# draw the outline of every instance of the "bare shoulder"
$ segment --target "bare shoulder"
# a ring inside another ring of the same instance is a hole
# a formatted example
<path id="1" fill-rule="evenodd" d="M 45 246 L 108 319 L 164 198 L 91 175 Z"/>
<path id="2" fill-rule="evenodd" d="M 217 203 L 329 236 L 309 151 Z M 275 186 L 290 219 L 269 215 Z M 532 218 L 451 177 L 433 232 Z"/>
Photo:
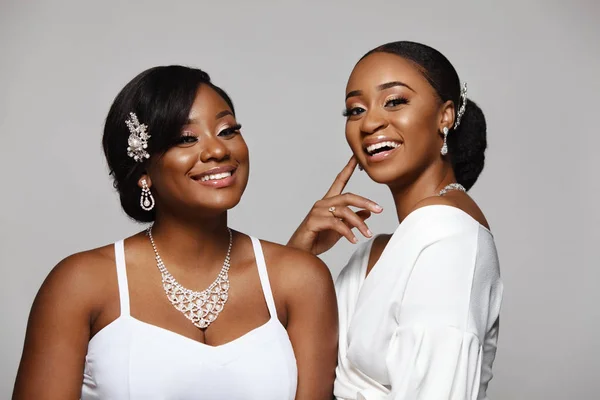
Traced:
<path id="1" fill-rule="evenodd" d="M 421 208 L 428 206 L 443 205 L 458 208 L 470 216 L 485 228 L 490 229 L 489 224 L 482 211 L 474 200 L 468 195 L 464 193 L 456 191 L 452 191 L 443 196 L 434 196 L 423 199 L 415 206 L 415 210 Z"/>
<path id="2" fill-rule="evenodd" d="M 114 257 L 111 245 L 73 254 L 60 261 L 50 272 L 43 283 L 39 291 L 37 301 L 41 298 L 51 298 L 56 300 L 76 297 L 78 301 L 91 306 L 99 301 L 102 293 L 106 293 L 106 287 L 116 275 L 114 264 Z"/>
<path id="3" fill-rule="evenodd" d="M 90 335 L 91 323 L 106 296 L 103 286 L 109 276 L 107 267 L 112 262 L 108 245 L 106 247 L 74 254 L 62 260 L 51 270 L 38 292 L 32 306 L 27 325 L 24 347 L 15 385 L 15 398 L 49 398 L 48 393 L 53 394 L 55 398 L 79 398 L 83 368 L 83 363 Z"/>
<path id="4" fill-rule="evenodd" d="M 297 249 L 266 241 L 261 241 L 270 278 L 278 286 L 291 291 L 298 290 L 318 291 L 333 290 L 333 282 L 331 274 L 324 262 L 314 255 Z"/>
<path id="5" fill-rule="evenodd" d="M 53 268 L 46 280 L 59 281 L 68 284 L 68 282 L 78 282 L 91 280 L 101 277 L 108 272 L 109 265 L 114 266 L 115 259 L 112 250 L 113 246 L 111 245 L 73 254 L 63 259 Z"/>
<path id="6" fill-rule="evenodd" d="M 273 243 L 267 242 L 262 242 L 266 262 L 271 285 L 276 302 L 278 298 L 284 306 L 280 309 L 286 311 L 280 317 L 287 330 L 294 324 L 300 324 L 298 329 L 302 332 L 301 337 L 305 336 L 305 330 L 312 323 L 318 320 L 321 331 L 327 326 L 332 328 L 332 332 L 336 332 L 334 328 L 337 323 L 337 303 L 335 289 L 331 273 L 325 264 L 317 257 L 307 252 Z M 315 309 L 322 309 L 321 313 L 311 313 Z M 333 334 L 333 343 L 337 343 L 337 335 Z"/>

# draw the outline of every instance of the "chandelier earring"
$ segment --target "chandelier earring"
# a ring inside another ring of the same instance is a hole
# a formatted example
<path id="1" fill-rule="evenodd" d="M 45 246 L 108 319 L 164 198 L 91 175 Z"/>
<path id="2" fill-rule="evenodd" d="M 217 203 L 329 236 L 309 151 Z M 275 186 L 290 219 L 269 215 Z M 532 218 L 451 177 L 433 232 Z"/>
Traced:
<path id="1" fill-rule="evenodd" d="M 445 126 L 442 130 L 443 136 L 444 136 L 443 145 L 440 152 L 443 156 L 447 155 L 448 151 L 447 140 L 447 136 L 449 132 L 449 129 L 446 127 Z"/>
<path id="2" fill-rule="evenodd" d="M 142 190 L 140 200 L 140 206 L 143 210 L 147 211 L 151 211 L 154 207 L 155 205 L 155 201 L 145 179 L 142 179 L 141 183 L 142 185 Z"/>

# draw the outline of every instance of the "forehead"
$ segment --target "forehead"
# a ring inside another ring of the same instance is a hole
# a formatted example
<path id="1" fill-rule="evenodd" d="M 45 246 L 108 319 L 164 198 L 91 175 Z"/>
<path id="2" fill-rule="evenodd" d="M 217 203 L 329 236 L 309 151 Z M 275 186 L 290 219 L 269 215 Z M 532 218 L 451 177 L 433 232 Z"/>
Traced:
<path id="1" fill-rule="evenodd" d="M 215 114 L 225 110 L 231 110 L 226 101 L 211 87 L 205 84 L 201 84 L 196 91 L 196 96 L 192 105 L 189 116 L 191 118 L 196 118 L 209 117 L 214 118 Z"/>
<path id="2" fill-rule="evenodd" d="M 346 93 L 356 90 L 368 90 L 385 83 L 397 81 L 402 82 L 408 85 L 416 91 L 433 89 L 425 78 L 418 65 L 409 60 L 394 54 L 384 53 L 373 53 L 363 59 L 356 65 L 351 74 L 346 89 Z"/>

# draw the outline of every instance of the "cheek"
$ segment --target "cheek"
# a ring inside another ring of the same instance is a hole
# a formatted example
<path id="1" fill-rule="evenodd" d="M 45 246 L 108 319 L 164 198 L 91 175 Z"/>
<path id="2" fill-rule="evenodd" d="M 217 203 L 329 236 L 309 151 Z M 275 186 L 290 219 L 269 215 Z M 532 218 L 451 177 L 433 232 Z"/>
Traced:
<path id="1" fill-rule="evenodd" d="M 423 125 L 424 116 L 421 110 L 415 107 L 412 107 L 407 109 L 398 111 L 399 112 L 394 113 L 392 119 L 394 124 L 401 133 L 407 137 L 404 139 L 411 139 L 417 134 L 422 131 Z"/>
<path id="2" fill-rule="evenodd" d="M 358 155 L 361 151 L 362 144 L 361 143 L 361 135 L 359 125 L 352 121 L 346 122 L 345 133 L 346 141 L 355 155 Z"/>
<path id="3" fill-rule="evenodd" d="M 184 176 L 196 163 L 198 159 L 198 151 L 194 146 L 187 148 L 171 148 L 158 160 L 151 172 L 153 179 L 161 182 L 161 186 L 171 187 L 177 181 L 179 177 Z"/>
<path id="4" fill-rule="evenodd" d="M 198 160 L 198 150 L 194 146 L 186 148 L 173 148 L 166 152 L 161 161 L 161 169 L 166 172 L 184 173 L 190 170 Z"/>
<path id="5" fill-rule="evenodd" d="M 428 148 L 431 144 L 435 142 L 435 118 L 424 110 L 415 109 L 410 112 L 403 113 L 396 118 L 394 124 L 401 133 L 404 139 L 407 149 L 419 150 Z"/>
<path id="6" fill-rule="evenodd" d="M 249 151 L 246 143 L 242 137 L 238 135 L 238 137 L 231 141 L 231 145 L 230 149 L 231 153 L 238 162 L 244 162 L 249 160 Z"/>
<path id="7" fill-rule="evenodd" d="M 178 191 L 178 187 L 182 184 L 182 179 L 186 178 L 185 174 L 194 166 L 198 158 L 197 152 L 189 148 L 172 148 L 156 161 L 149 169 L 153 187 L 162 197 L 170 197 Z"/>

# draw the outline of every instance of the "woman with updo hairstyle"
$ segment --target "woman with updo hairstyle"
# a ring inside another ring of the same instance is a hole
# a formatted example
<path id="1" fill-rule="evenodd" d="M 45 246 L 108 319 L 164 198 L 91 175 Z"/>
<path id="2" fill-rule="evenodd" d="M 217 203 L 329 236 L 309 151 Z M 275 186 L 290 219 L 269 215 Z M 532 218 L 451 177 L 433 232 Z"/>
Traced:
<path id="1" fill-rule="evenodd" d="M 407 400 L 485 399 L 497 345 L 500 308 L 503 290 L 494 239 L 482 211 L 466 192 L 474 185 L 483 168 L 486 145 L 486 122 L 481 109 L 468 97 L 466 83 L 461 84 L 458 74 L 447 58 L 435 49 L 418 43 L 403 41 L 386 44 L 368 52 L 354 67 L 346 87 L 346 139 L 354 155 L 336 179 L 325 197 L 317 201 L 287 245 L 318 254 L 328 250 L 342 237 L 357 244 L 352 228 L 371 239 L 358 247 L 336 281 L 340 321 L 340 335 L 334 395 L 342 400 Z M 371 200 L 343 191 L 357 164 L 375 182 L 387 185 L 391 191 L 399 224 L 393 235 L 373 235 L 364 221 L 373 213 L 382 213 L 382 208 Z"/>
<path id="2" fill-rule="evenodd" d="M 228 228 L 227 212 L 240 202 L 249 177 L 249 155 L 230 97 L 201 70 L 176 65 L 147 69 L 127 84 L 117 96 L 107 116 L 103 139 L 104 152 L 124 211 L 134 220 L 149 224 L 142 232 L 113 244 L 69 256 L 52 270 L 39 291 L 32 308 L 13 399 L 108 400 L 200 400 L 331 400 L 333 388 L 337 343 L 337 318 L 335 292 L 330 272 L 317 257 L 298 250 L 253 238 Z"/>

